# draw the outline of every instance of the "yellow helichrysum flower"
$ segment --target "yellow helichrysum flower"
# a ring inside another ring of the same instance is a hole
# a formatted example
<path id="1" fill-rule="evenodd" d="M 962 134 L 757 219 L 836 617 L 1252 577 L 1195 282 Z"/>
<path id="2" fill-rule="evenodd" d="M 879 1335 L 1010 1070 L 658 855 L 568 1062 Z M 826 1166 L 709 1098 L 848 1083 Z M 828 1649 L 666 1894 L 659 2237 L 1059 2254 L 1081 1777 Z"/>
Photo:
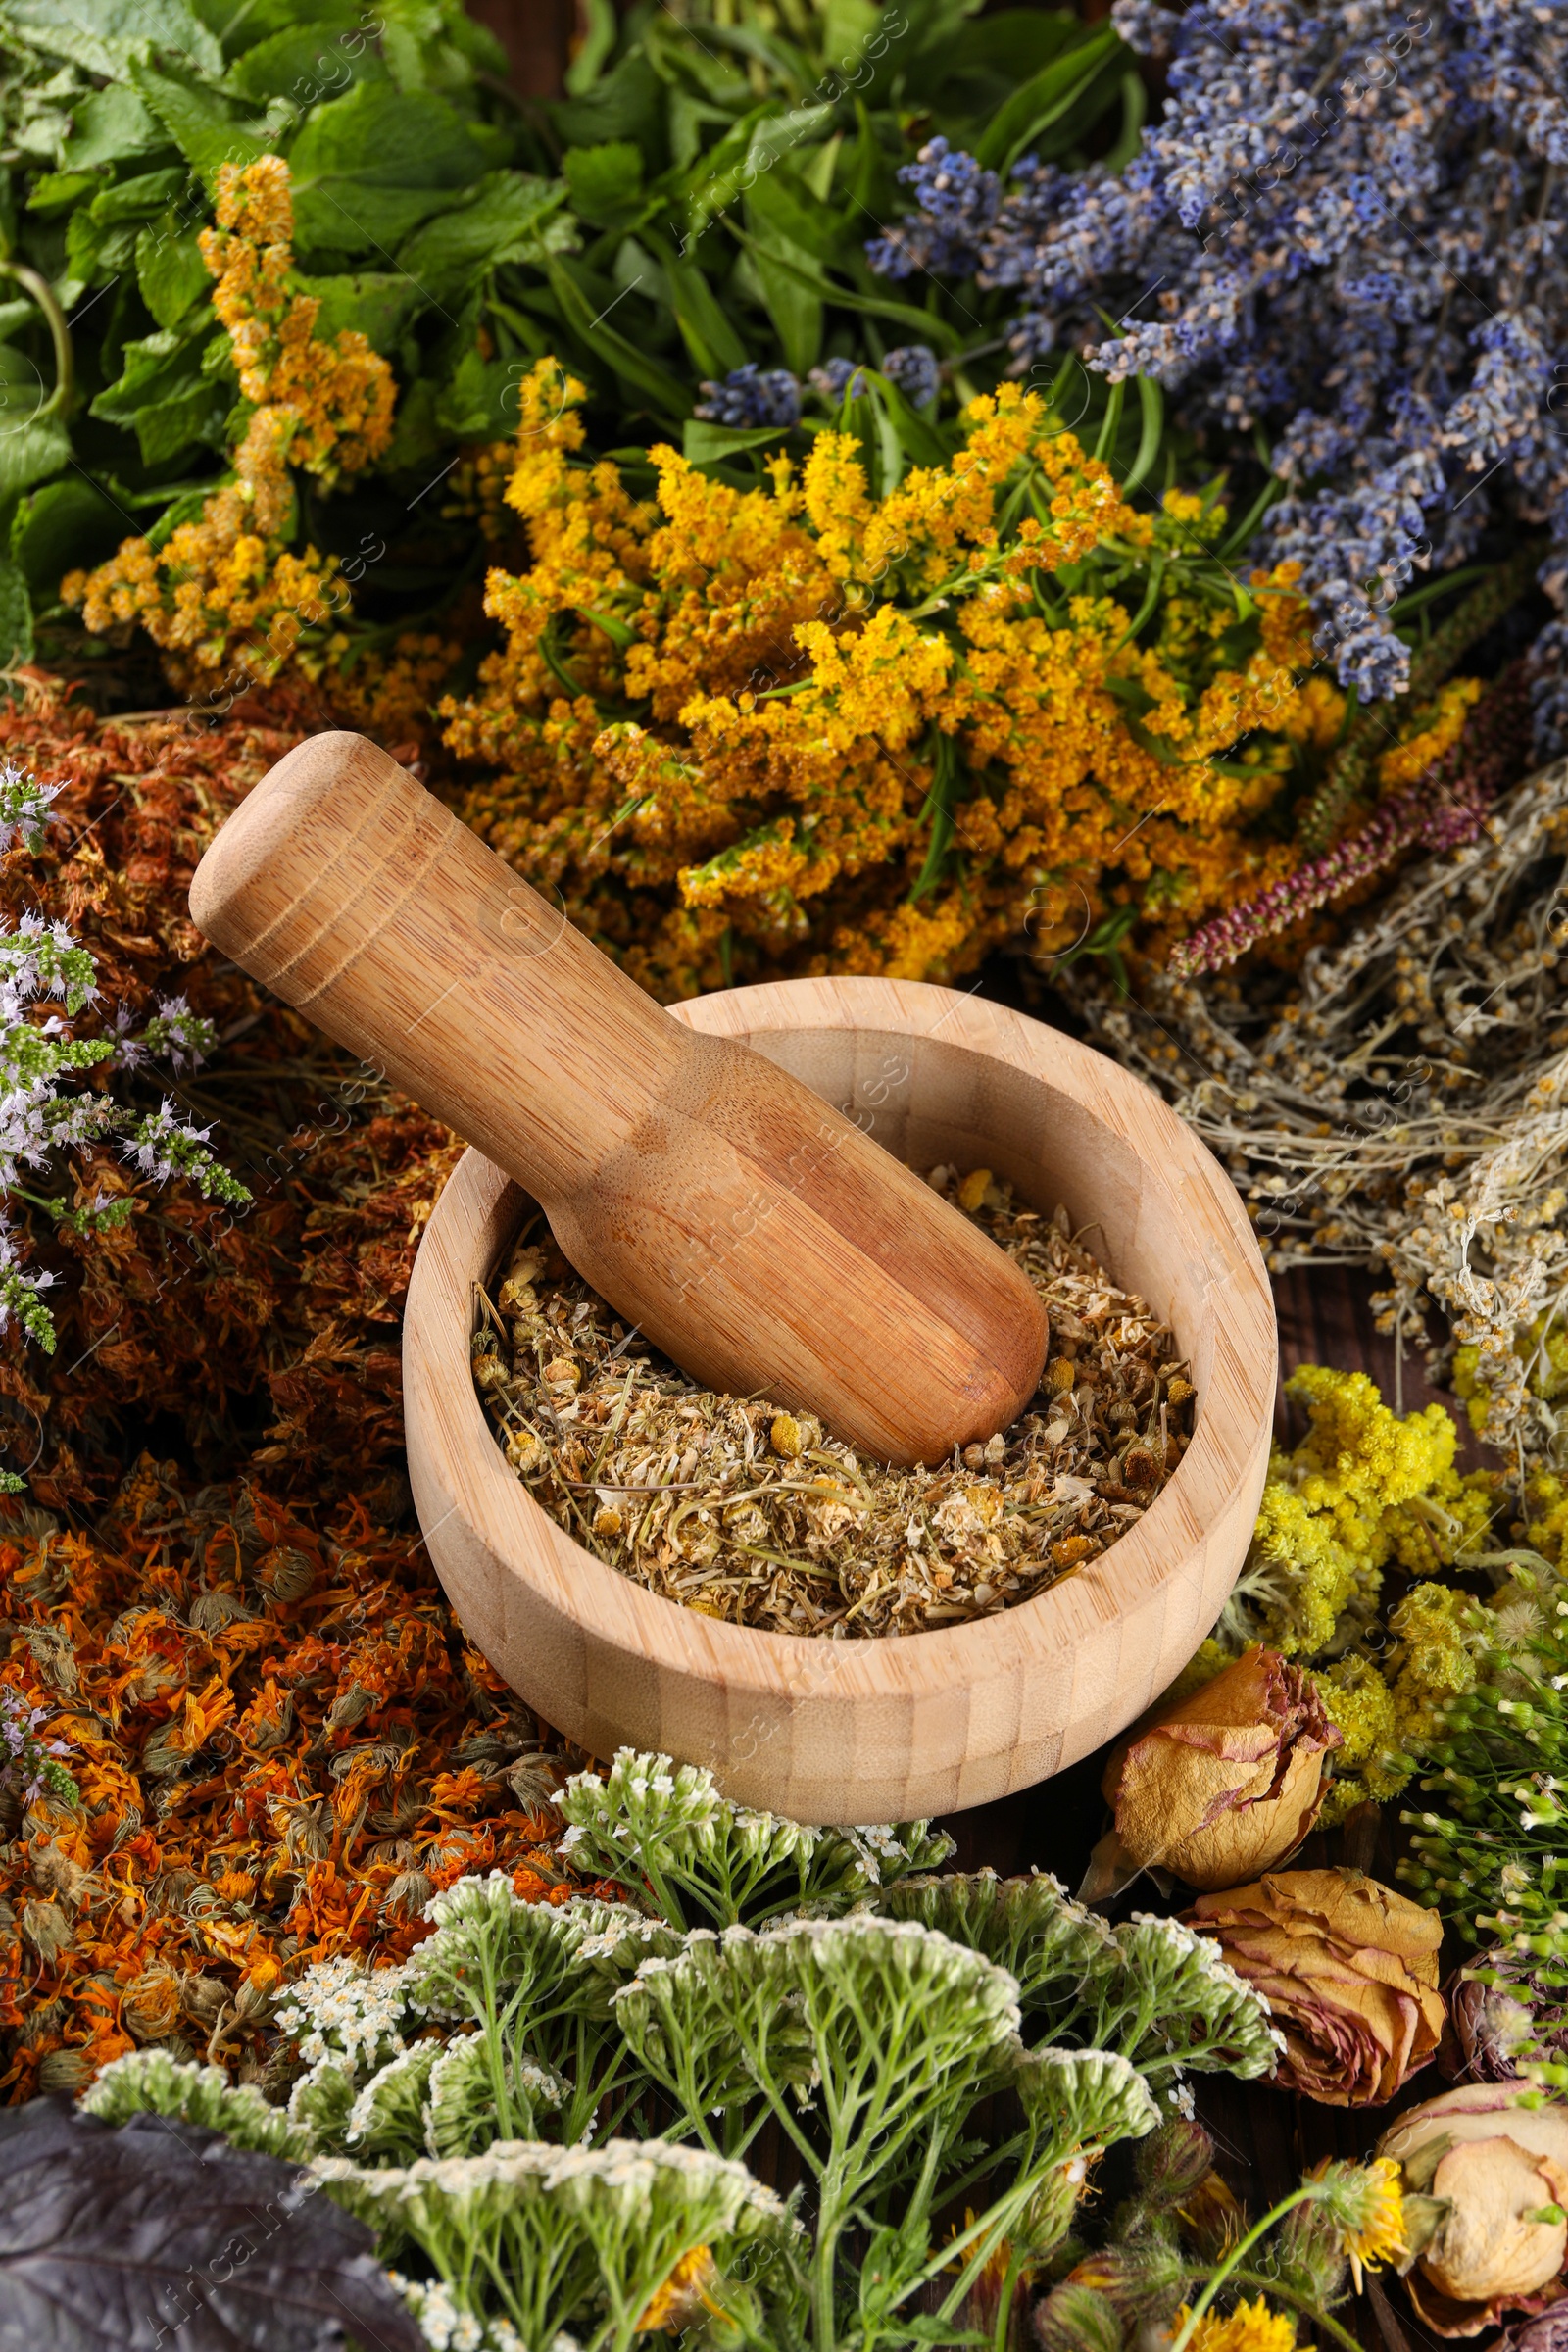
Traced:
<path id="1" fill-rule="evenodd" d="M 1392 1690 L 1371 1659 L 1353 1652 L 1312 1675 L 1328 1713 L 1343 1734 L 1344 1746 L 1333 1757 L 1333 1781 L 1320 1821 L 1336 1827 L 1357 1805 L 1369 1799 L 1380 1803 L 1398 1793 L 1409 1781 L 1415 1762 L 1400 1746 L 1398 1713 Z"/>
<path id="2" fill-rule="evenodd" d="M 290 553 L 283 542 L 293 522 L 294 498 L 287 468 L 298 466 L 329 483 L 369 464 L 390 441 L 395 389 L 390 369 L 355 329 L 325 340 L 315 335 L 318 300 L 290 290 L 292 216 L 288 167 L 280 158 L 267 155 L 246 166 L 220 167 L 216 227 L 202 230 L 202 256 L 215 278 L 214 311 L 229 331 L 241 391 L 254 406 L 228 482 L 206 499 L 200 519 L 177 526 L 159 550 L 133 538 L 91 573 L 74 572 L 62 583 L 62 601 L 79 607 L 90 631 L 136 618 L 192 677 L 228 665 L 232 674 L 267 680 L 288 662 L 311 663 L 310 650 L 324 627 L 347 612 L 349 598 L 334 558 Z"/>
<path id="3" fill-rule="evenodd" d="M 1461 1485 L 1453 1472 L 1456 1434 L 1451 1418 L 1440 1404 L 1401 1418 L 1395 1416 L 1368 1376 L 1306 1365 L 1293 1375 L 1287 1392 L 1309 1405 L 1309 1435 L 1290 1457 L 1276 1455 L 1261 1502 L 1252 1549 L 1253 1562 L 1275 1577 L 1279 1599 L 1267 1616 L 1269 1640 L 1286 1653 L 1315 1654 L 1327 1645 L 1344 1609 L 1375 1601 L 1383 1568 Z"/>

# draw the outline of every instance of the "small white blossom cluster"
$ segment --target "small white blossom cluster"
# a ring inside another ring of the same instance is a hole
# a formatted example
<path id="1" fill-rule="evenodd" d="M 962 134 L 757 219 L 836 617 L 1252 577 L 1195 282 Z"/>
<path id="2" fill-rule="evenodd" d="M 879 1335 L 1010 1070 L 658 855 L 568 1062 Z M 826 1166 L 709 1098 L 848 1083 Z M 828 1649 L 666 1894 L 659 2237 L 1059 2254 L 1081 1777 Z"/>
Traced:
<path id="1" fill-rule="evenodd" d="M 19 843 L 34 856 L 42 849 L 48 825 L 63 821 L 52 813 L 51 804 L 65 788 L 64 784 L 40 785 L 10 759 L 0 761 L 0 857 Z"/>
<path id="2" fill-rule="evenodd" d="M 968 2165 L 976 2102 L 1006 2090 L 1024 2118 L 996 2218 L 1047 2250 L 1065 2235 L 1096 2160 L 1110 2142 L 1149 2133 L 1161 2109 L 1139 2065 L 1147 2043 L 1161 2065 L 1160 2091 L 1187 2114 L 1183 2065 L 1271 2063 L 1259 2003 L 1204 1939 L 1171 1922 L 1143 1918 L 1113 1932 L 1050 1879 L 910 1872 L 923 1831 L 856 1833 L 892 1885 L 875 1887 L 844 1833 L 806 1830 L 729 1805 L 705 1773 L 626 1754 L 607 1783 L 580 1775 L 566 1802 L 609 1815 L 616 1838 L 638 1819 L 644 1883 L 655 1883 L 661 1807 L 674 1814 L 689 1879 L 712 1897 L 794 1883 L 793 1857 L 833 1855 L 837 1889 L 788 1917 L 693 1927 L 582 1896 L 558 1904 L 524 1902 L 503 1870 L 461 1879 L 425 1906 L 430 1935 L 406 1963 L 373 1972 L 342 1957 L 306 1970 L 277 2020 L 307 2065 L 283 2114 L 217 2073 L 142 2053 L 106 2073 L 93 2104 L 114 2120 L 152 2106 L 307 2162 L 316 2184 L 372 2230 L 433 2352 L 575 2352 L 572 2326 L 604 2343 L 689 2325 L 700 2303 L 727 2315 L 750 2342 L 805 2340 L 811 2255 L 838 2244 L 887 2178 L 919 2203 L 903 2224 L 916 2269 L 879 2281 L 891 2312 L 917 2290 L 954 2171 Z M 771 2114 L 802 2155 L 811 2231 L 727 2149 L 747 2145 Z M 1089 2047 L 1024 2045 L 1022 2021 L 1055 2004 Z M 783 1881 L 723 1877 L 782 1853 L 793 1860 Z M 657 2098 L 668 2137 L 621 2136 Z M 985 2227 L 952 2268 L 985 2261 Z"/>
<path id="3" fill-rule="evenodd" d="M 85 2111 L 114 2126 L 139 2113 L 154 2112 L 222 2132 L 236 2147 L 285 2158 L 301 2158 L 308 2152 L 283 2112 L 269 2102 L 255 2085 L 232 2084 L 219 2067 L 175 2059 L 157 2047 L 130 2051 L 103 2067 L 80 2102 Z"/>
<path id="4" fill-rule="evenodd" d="M 412 1965 L 408 1962 L 386 1969 L 370 1970 L 344 1956 L 315 1963 L 294 1984 L 290 2005 L 278 2012 L 276 2022 L 284 2033 L 298 2037 L 299 2056 L 310 2065 L 329 2056 L 347 2058 L 356 2064 L 380 2063 L 406 2048 L 405 2030 L 421 2007 L 411 1991 Z"/>
<path id="5" fill-rule="evenodd" d="M 444 2280 L 415 2281 L 394 2269 L 388 2273 L 394 2286 L 401 2292 L 433 2352 L 489 2352 L 493 2344 L 498 2352 L 512 2352 L 512 2344 L 504 2344 L 493 2321 L 488 2328 L 466 2307 L 458 2303 L 451 2288 Z M 509 2322 L 500 2322 L 510 2338 L 516 2336 Z"/>
<path id="6" fill-rule="evenodd" d="M 953 1841 L 923 1823 L 847 1828 L 813 1828 L 724 1798 L 710 1770 L 623 1747 L 615 1756 L 608 1779 L 588 1771 L 573 1776 L 555 1799 L 569 1824 L 558 1849 L 574 1866 L 648 1892 L 672 1926 L 774 1917 L 815 1903 L 844 1910 L 876 1888 L 948 1858 Z"/>

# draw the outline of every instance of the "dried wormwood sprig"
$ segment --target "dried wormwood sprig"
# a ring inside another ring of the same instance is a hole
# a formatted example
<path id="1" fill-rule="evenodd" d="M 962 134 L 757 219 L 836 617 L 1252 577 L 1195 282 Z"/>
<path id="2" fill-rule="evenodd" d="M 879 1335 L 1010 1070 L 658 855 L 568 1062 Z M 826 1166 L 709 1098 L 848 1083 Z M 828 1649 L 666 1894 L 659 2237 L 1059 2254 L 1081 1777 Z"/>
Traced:
<path id="1" fill-rule="evenodd" d="M 1541 1395 L 1534 1324 L 1555 1316 L 1568 1284 L 1568 1059 L 1561 946 L 1568 845 L 1568 761 L 1525 780 L 1497 804 L 1474 843 L 1413 867 L 1341 942 L 1308 955 L 1297 984 L 1210 979 L 1200 987 L 1152 972 L 1141 976 L 1136 1004 L 1081 962 L 1057 978 L 1110 1052 L 1157 1085 L 1225 1162 L 1248 1200 L 1273 1270 L 1308 1263 L 1372 1264 L 1388 1272 L 1378 1303 L 1384 1328 L 1420 1337 L 1427 1307 L 1443 1308 L 1458 1346 L 1471 1349 L 1487 1441 L 1531 1458 L 1557 1444 L 1557 1418 Z"/>

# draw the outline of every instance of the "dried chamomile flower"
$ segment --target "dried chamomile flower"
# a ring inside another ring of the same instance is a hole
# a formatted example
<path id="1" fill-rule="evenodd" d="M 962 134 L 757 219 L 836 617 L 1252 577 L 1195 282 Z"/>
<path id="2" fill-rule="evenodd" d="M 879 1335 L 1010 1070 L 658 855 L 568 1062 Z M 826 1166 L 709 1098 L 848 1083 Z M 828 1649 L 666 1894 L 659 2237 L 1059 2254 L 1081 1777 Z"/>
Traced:
<path id="1" fill-rule="evenodd" d="M 528 1248 L 529 1282 L 501 1281 L 502 1304 L 473 1338 L 473 1376 L 509 1463 L 536 1500 L 594 1554 L 662 1595 L 734 1623 L 841 1638 L 907 1634 L 990 1613 L 1033 1596 L 1102 1553 L 1149 1508 L 1179 1462 L 1191 1430 L 1194 1390 L 1172 1336 L 1138 1298 L 1120 1291 L 1061 1220 L 1019 1206 L 988 1171 L 937 1169 L 928 1178 L 1014 1258 L 1048 1303 L 1057 1349 L 1031 1408 L 1011 1427 L 937 1465 L 896 1470 L 862 1458 L 807 1413 L 706 1392 L 626 1330 L 547 1241 Z"/>

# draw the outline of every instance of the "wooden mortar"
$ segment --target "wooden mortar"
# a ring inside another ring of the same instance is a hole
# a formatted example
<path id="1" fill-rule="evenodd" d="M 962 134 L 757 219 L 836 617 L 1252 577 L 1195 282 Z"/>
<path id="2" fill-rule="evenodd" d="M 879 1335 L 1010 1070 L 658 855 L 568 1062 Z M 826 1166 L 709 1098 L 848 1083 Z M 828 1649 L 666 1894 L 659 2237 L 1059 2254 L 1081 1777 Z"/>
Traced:
<path id="1" fill-rule="evenodd" d="M 625 1743 L 711 1767 L 728 1795 L 808 1822 L 863 1823 L 937 1814 L 984 1803 L 1045 1779 L 1117 1735 L 1166 1687 L 1213 1626 L 1246 1555 L 1266 1472 L 1276 1382 L 1275 1321 L 1267 1277 L 1241 1200 L 1217 1161 L 1154 1093 L 1109 1060 L 1030 1019 L 973 997 L 914 983 L 851 978 L 794 981 L 710 995 L 673 1009 L 692 1029 L 749 1044 L 848 1112 L 908 1165 L 986 1166 L 1048 1214 L 1060 1200 L 1111 1275 L 1171 1324 L 1197 1388 L 1197 1428 L 1183 1460 L 1149 1510 L 1106 1552 L 1030 1601 L 970 1623 L 901 1638 L 794 1638 L 720 1623 L 651 1592 L 589 1554 L 536 1504 L 507 1464 L 470 1377 L 475 1298 L 522 1221 L 529 1198 L 478 1152 L 469 1151 L 437 1204 L 418 1252 L 404 1327 L 405 1398 L 411 1482 L 426 1544 L 465 1630 L 527 1703 L 599 1757 Z"/>

